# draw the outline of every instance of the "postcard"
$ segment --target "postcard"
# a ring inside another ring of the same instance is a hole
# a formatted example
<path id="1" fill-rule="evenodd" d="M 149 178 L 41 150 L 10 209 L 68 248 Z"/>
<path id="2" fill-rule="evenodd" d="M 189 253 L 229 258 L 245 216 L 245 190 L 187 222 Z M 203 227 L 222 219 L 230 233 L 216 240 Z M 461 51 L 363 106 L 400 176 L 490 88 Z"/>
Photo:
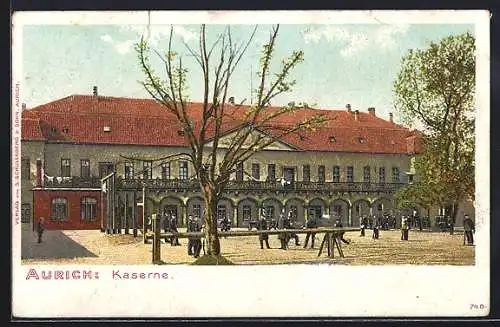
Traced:
<path id="1" fill-rule="evenodd" d="M 451 11 L 247 11 L 15 12 L 13 17 L 12 132 L 12 307 L 14 318 L 77 318 L 324 317 L 414 317 L 485 316 L 490 312 L 489 276 L 489 12 L 455 10 Z"/>

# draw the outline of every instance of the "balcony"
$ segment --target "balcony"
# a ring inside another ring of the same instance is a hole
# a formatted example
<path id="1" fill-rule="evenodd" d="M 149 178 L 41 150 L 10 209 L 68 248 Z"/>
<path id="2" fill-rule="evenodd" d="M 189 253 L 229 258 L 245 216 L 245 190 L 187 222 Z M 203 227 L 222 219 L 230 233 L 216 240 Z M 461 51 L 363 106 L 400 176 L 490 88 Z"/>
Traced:
<path id="1" fill-rule="evenodd" d="M 100 178 L 96 177 L 92 177 L 84 178 L 75 176 L 71 177 L 52 177 L 44 176 L 44 187 L 47 188 L 96 188 L 101 189 L 101 182 Z"/>
<path id="2" fill-rule="evenodd" d="M 270 191 L 293 192 L 389 192 L 394 192 L 406 185 L 406 183 L 340 183 L 326 182 L 322 183 L 316 182 L 295 182 L 287 184 L 279 181 L 230 181 L 226 187 L 226 192 L 247 191 Z M 151 190 L 180 191 L 199 191 L 199 185 L 197 180 L 155 179 L 125 179 L 117 178 L 116 185 L 118 189 L 138 190 L 144 187 Z"/>

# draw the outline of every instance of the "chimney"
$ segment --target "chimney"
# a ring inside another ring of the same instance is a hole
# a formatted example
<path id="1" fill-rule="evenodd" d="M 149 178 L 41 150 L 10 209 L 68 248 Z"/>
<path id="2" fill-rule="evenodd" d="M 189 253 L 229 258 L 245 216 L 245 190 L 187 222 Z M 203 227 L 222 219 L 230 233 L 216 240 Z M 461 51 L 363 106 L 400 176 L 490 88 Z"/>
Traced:
<path id="1" fill-rule="evenodd" d="M 389 113 L 389 120 L 392 124 L 393 122 L 393 113 L 391 113 L 393 112 Z"/>
<path id="2" fill-rule="evenodd" d="M 36 187 L 41 187 L 43 186 L 42 181 L 43 181 L 42 170 L 42 163 L 41 159 L 37 159 L 36 164 Z"/>
<path id="3" fill-rule="evenodd" d="M 351 105 L 350 104 L 346 104 L 346 106 L 345 106 L 348 112 L 351 112 Z"/>
<path id="4" fill-rule="evenodd" d="M 359 110 L 355 110 L 354 113 L 354 120 L 357 121 L 359 120 Z"/>
<path id="5" fill-rule="evenodd" d="M 370 107 L 369 106 L 368 111 L 371 115 L 375 116 L 375 108 L 374 107 Z"/>
<path id="6" fill-rule="evenodd" d="M 93 94 L 94 96 L 98 96 L 98 87 L 97 86 L 93 86 Z"/>
<path id="7" fill-rule="evenodd" d="M 22 103 L 22 111 L 26 110 L 26 104 L 24 103 Z"/>
<path id="8" fill-rule="evenodd" d="M 235 98 L 233 97 L 229 97 L 228 102 L 233 105 L 235 104 Z"/>

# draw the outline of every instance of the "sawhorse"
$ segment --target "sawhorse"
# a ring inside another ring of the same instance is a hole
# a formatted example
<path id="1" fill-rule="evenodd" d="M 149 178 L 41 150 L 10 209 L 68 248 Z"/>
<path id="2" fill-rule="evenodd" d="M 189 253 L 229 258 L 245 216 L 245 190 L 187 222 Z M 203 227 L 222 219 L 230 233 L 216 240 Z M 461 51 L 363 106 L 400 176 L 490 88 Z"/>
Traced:
<path id="1" fill-rule="evenodd" d="M 318 253 L 318 257 L 321 256 L 321 255 L 326 243 L 328 257 L 333 258 L 334 256 L 335 248 L 336 248 L 341 258 L 344 258 L 344 254 L 337 236 L 336 233 L 332 232 L 325 233 L 325 234 Z"/>

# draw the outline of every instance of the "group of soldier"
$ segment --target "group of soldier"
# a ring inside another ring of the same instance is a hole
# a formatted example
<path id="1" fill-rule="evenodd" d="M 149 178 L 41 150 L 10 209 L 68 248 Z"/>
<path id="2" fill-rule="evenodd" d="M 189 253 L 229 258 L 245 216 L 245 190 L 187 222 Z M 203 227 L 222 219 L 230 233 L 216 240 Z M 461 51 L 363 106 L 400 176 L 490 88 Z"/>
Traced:
<path id="1" fill-rule="evenodd" d="M 194 256 L 194 258 L 198 258 L 200 254 L 202 247 L 203 247 L 200 235 L 195 237 L 188 237 L 188 255 Z M 187 223 L 187 232 L 201 232 L 203 229 L 203 224 L 198 216 L 189 215 Z"/>

